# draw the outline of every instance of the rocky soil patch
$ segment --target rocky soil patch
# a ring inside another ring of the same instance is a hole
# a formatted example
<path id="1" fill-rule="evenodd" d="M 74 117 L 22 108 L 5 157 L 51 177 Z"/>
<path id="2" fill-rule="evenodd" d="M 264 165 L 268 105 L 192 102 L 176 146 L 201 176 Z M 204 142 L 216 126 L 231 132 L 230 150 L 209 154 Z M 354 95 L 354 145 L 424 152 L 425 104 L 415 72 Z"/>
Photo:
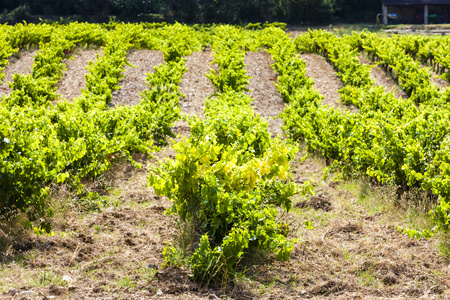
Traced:
<path id="1" fill-rule="evenodd" d="M 12 89 L 9 87 L 8 82 L 12 82 L 13 80 L 12 76 L 15 74 L 20 74 L 25 75 L 31 73 L 35 54 L 37 50 L 30 50 L 26 51 L 20 51 L 16 55 L 9 58 L 9 64 L 5 68 L 4 72 L 6 76 L 0 84 L 0 97 L 7 95 L 12 92 Z"/>
<path id="2" fill-rule="evenodd" d="M 154 67 L 164 63 L 162 52 L 154 50 L 133 50 L 128 53 L 127 58 L 128 62 L 134 67 L 125 66 L 125 73 L 124 71 L 125 78 L 119 82 L 120 89 L 113 92 L 113 98 L 111 102 L 112 105 L 126 105 L 130 106 L 138 104 L 141 99 L 140 92 L 148 88 L 146 82 L 147 75 L 145 74 L 154 72 Z"/>
<path id="3" fill-rule="evenodd" d="M 64 62 L 66 65 L 67 70 L 65 71 L 63 76 L 57 86 L 58 87 L 57 91 L 61 96 L 63 98 L 70 101 L 77 97 L 81 96 L 81 90 L 86 88 L 86 83 L 85 76 L 88 72 L 87 68 L 91 60 L 94 64 L 97 58 L 97 55 L 101 54 L 101 50 L 90 50 L 76 49 L 72 59 L 66 59 Z"/>

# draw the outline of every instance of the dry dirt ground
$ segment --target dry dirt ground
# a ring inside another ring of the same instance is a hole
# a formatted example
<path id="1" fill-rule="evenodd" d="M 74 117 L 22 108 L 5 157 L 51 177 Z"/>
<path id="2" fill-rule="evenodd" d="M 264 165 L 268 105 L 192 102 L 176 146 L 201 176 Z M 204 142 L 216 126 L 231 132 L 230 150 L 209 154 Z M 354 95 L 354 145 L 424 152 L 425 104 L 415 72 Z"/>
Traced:
<path id="1" fill-rule="evenodd" d="M 426 68 L 431 76 L 430 81 L 435 85 L 442 91 L 446 89 L 449 85 L 449 84 L 450 83 L 443 79 L 438 77 L 439 75 L 435 73 L 432 67 L 424 65 L 421 65 L 422 68 Z"/>
<path id="2" fill-rule="evenodd" d="M 345 106 L 339 102 L 340 96 L 338 90 L 344 86 L 342 82 L 339 78 L 335 73 L 333 68 L 322 56 L 314 54 L 303 54 L 299 57 L 304 60 L 306 64 L 307 68 L 306 76 L 311 77 L 315 82 L 314 87 L 324 98 L 322 103 L 331 107 L 343 109 Z"/>
<path id="3" fill-rule="evenodd" d="M 57 214 L 54 219 L 54 236 L 36 236 L 5 224 L 0 227 L 8 236 L 0 236 L 4 250 L 0 252 L 0 299 L 214 299 L 225 298 L 250 299 L 450 299 L 450 276 L 449 261 L 438 252 L 439 239 L 413 240 L 399 232 L 396 227 L 414 224 L 417 212 L 409 202 L 413 197 L 397 200 L 394 190 L 384 187 L 376 187 L 362 181 L 343 180 L 338 173 L 322 178 L 325 163 L 323 159 L 306 155 L 305 149 L 301 149 L 292 164 L 293 180 L 300 183 L 313 179 L 316 192 L 315 197 L 296 197 L 294 207 L 285 219 L 290 225 L 292 238 L 300 239 L 289 262 L 276 262 L 271 255 L 247 255 L 254 264 L 243 264 L 236 279 L 224 285 L 207 285 L 189 280 L 189 269 L 174 267 L 165 267 L 162 252 L 166 243 L 176 243 L 180 230 L 175 217 L 163 214 L 172 204 L 165 198 L 156 196 L 147 183 L 148 170 L 164 157 L 174 158 L 174 152 L 167 147 L 150 158 L 135 154 L 134 159 L 144 166 L 136 170 L 127 162 L 118 163 L 95 181 L 87 183 L 88 188 L 106 197 L 109 205 L 100 212 L 84 213 L 77 209 L 71 192 L 65 186 L 53 186 L 52 197 Z M 256 112 L 267 118 L 275 117 L 283 108 L 282 101 L 272 86 L 276 76 L 270 69 L 271 57 L 264 53 L 250 53 L 246 56 L 247 72 L 254 77 L 249 84 Z M 211 52 L 199 52 L 187 58 L 188 70 L 180 86 L 186 98 L 181 100 L 183 111 L 188 114 L 202 114 L 203 99 L 215 92 L 204 76 L 211 60 Z M 331 77 L 336 75 L 316 58 L 308 63 L 309 72 Z M 326 95 L 335 95 L 340 84 L 327 85 L 318 83 L 319 90 Z M 271 123 L 271 134 L 280 133 L 276 123 Z"/>
<path id="4" fill-rule="evenodd" d="M 95 62 L 97 58 L 97 55 L 101 53 L 99 50 L 86 50 L 76 49 L 72 59 L 67 59 L 64 61 L 67 70 L 64 73 L 62 78 L 57 86 L 57 91 L 61 96 L 63 98 L 70 101 L 77 97 L 81 96 L 81 90 L 86 88 L 85 76 L 89 70 L 85 69 L 89 66 L 89 61 Z"/>
<path id="5" fill-rule="evenodd" d="M 125 78 L 119 82 L 120 89 L 115 91 L 113 94 L 113 98 L 111 102 L 112 105 L 135 105 L 139 103 L 141 98 L 140 94 L 143 90 L 148 88 L 146 81 L 147 76 L 146 73 L 154 73 L 154 67 L 164 63 L 162 52 L 154 50 L 136 50 L 130 52 L 127 56 L 127 61 L 134 67 L 125 66 L 125 73 L 124 71 Z"/>
<path id="6" fill-rule="evenodd" d="M 25 51 L 17 53 L 17 55 L 10 58 L 9 63 L 5 68 L 4 73 L 5 71 L 5 77 L 0 84 L 0 98 L 12 92 L 11 88 L 9 87 L 8 82 L 13 82 L 12 75 L 15 74 L 21 74 L 23 75 L 30 74 L 32 70 L 33 61 L 36 50 L 28 50 L 30 51 Z"/>
<path id="7" fill-rule="evenodd" d="M 376 80 L 376 85 L 383 86 L 385 87 L 385 91 L 387 92 L 394 91 L 396 98 L 408 98 L 407 94 L 404 92 L 386 72 L 371 61 L 366 55 L 362 54 L 358 58 L 362 64 L 373 66 L 370 73 L 372 80 Z"/>
<path id="8" fill-rule="evenodd" d="M 245 58 L 245 60 L 247 75 L 252 77 L 247 87 L 250 91 L 249 95 L 255 100 L 251 104 L 254 108 L 255 113 L 258 114 L 269 123 L 268 130 L 272 136 L 282 135 L 281 126 L 283 122 L 281 118 L 277 118 L 284 108 L 284 102 L 274 84 L 277 79 L 276 73 L 270 66 L 274 63 L 268 52 L 248 52 Z"/>
<path id="9" fill-rule="evenodd" d="M 204 100 L 216 92 L 215 88 L 210 81 L 205 75 L 210 72 L 210 68 L 217 70 L 217 67 L 211 65 L 213 59 L 211 50 L 192 53 L 190 56 L 186 57 L 186 67 L 189 71 L 184 74 L 182 81 L 180 84 L 180 91 L 185 97 L 180 102 L 182 113 L 189 115 L 202 116 L 204 107 Z"/>
<path id="10" fill-rule="evenodd" d="M 215 88 L 206 76 L 207 73 L 210 73 L 210 69 L 219 70 L 216 66 L 210 65 L 213 60 L 212 53 L 209 49 L 201 52 L 195 52 L 186 58 L 186 67 L 189 71 L 184 74 L 180 86 L 180 91 L 185 97 L 180 99 L 181 113 L 187 116 L 194 116 L 203 117 L 204 102 L 206 98 L 214 95 L 216 91 Z M 186 120 L 180 120 L 175 124 L 174 131 L 177 135 L 184 137 L 189 137 L 190 133 L 190 129 Z M 174 140 L 179 141 L 179 137 Z"/>

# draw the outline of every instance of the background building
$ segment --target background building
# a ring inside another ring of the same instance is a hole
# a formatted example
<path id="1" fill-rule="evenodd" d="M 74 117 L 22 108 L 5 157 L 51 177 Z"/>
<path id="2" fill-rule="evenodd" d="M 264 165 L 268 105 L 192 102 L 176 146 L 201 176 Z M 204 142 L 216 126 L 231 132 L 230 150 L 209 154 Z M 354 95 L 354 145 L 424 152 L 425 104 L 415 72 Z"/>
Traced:
<path id="1" fill-rule="evenodd" d="M 450 23 L 450 0 L 382 0 L 383 10 L 383 24 L 394 23 L 418 23 L 422 24 L 445 23 Z"/>

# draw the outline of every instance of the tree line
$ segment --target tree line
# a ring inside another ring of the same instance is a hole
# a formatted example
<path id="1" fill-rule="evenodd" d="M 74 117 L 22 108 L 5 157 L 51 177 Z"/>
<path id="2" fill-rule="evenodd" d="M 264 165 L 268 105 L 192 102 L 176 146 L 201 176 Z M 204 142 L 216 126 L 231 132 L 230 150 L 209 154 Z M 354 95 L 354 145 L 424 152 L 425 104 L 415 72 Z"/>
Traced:
<path id="1" fill-rule="evenodd" d="M 377 0 L 32 0 L 3 0 L 0 6 L 0 23 L 16 23 L 24 20 L 31 21 L 38 16 L 47 16 L 70 17 L 75 20 L 84 21 L 94 20 L 103 21 L 115 15 L 119 20 L 140 21 L 144 20 L 155 21 L 174 21 L 190 23 L 229 23 L 234 24 L 254 22 L 276 21 L 294 24 L 323 24 L 335 22 L 372 22 L 377 14 L 381 9 L 381 1 Z"/>

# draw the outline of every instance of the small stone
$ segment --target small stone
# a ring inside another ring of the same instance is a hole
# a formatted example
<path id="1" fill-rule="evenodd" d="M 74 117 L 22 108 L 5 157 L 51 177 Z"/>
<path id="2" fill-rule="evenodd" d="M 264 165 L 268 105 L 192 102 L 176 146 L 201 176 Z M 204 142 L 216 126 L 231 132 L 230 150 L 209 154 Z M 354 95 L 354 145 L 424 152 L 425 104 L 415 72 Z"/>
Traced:
<path id="1" fill-rule="evenodd" d="M 17 289 L 13 288 L 10 288 L 8 292 L 8 293 L 13 296 L 18 293 Z"/>
<path id="2" fill-rule="evenodd" d="M 55 295 L 59 295 L 58 296 L 62 294 L 63 293 L 63 289 L 56 286 L 57 285 L 52 284 L 49 288 L 49 292 Z"/>
<path id="3" fill-rule="evenodd" d="M 159 267 L 157 265 L 152 263 L 148 263 L 146 267 L 150 269 L 156 269 Z"/>
<path id="4" fill-rule="evenodd" d="M 382 282 L 386 285 L 391 285 L 398 284 L 399 281 L 398 281 L 397 277 L 393 274 L 388 274 L 382 278 Z"/>
<path id="5" fill-rule="evenodd" d="M 72 286 L 68 286 L 68 290 L 72 292 L 77 290 L 77 286 L 71 285 Z"/>
<path id="6" fill-rule="evenodd" d="M 162 295 L 163 293 L 161 289 L 158 289 L 157 293 L 155 294 L 158 295 Z"/>
<path id="7" fill-rule="evenodd" d="M 10 238 L 0 229 L 0 244 L 6 244 L 10 242 Z"/>
<path id="8" fill-rule="evenodd" d="M 68 275 L 64 275 L 62 279 L 62 280 L 67 282 L 68 283 L 72 281 L 72 278 Z"/>

